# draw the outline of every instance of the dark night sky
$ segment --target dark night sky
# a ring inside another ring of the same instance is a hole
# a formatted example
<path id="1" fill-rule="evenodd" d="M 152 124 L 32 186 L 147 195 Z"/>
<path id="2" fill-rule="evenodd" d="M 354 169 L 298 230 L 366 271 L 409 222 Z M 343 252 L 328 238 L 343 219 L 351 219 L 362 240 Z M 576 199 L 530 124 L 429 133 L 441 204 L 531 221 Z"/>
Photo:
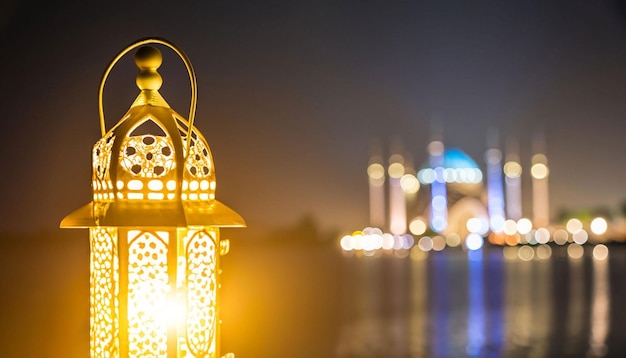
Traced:
<path id="1" fill-rule="evenodd" d="M 0 6 L 0 93 L 2 100 L 0 232 L 54 229 L 65 214 L 90 200 L 90 148 L 99 137 L 97 91 L 102 72 L 113 56 L 134 40 L 148 36 L 166 37 L 182 48 L 190 58 L 198 75 L 199 93 L 197 124 L 211 145 L 217 170 L 217 197 L 245 216 L 252 235 L 276 226 L 290 225 L 308 213 L 326 229 L 352 230 L 367 225 L 367 183 L 365 173 L 371 141 L 401 141 L 419 164 L 424 160 L 432 121 L 442 123 L 445 144 L 465 149 L 480 165 L 489 128 L 498 129 L 502 137 L 517 137 L 524 163 L 530 163 L 531 136 L 543 133 L 551 169 L 550 186 L 553 212 L 562 207 L 571 209 L 604 205 L 615 207 L 626 198 L 626 102 L 626 18 L 623 5 L 616 1 L 401 1 L 287 1 L 283 2 L 193 1 L 175 5 L 170 2 L 71 2 L 61 5 L 9 1 Z M 132 56 L 127 56 L 112 74 L 105 90 L 105 107 L 109 125 L 123 116 L 137 94 Z M 183 64 L 164 48 L 163 95 L 176 110 L 186 116 L 189 90 Z"/>

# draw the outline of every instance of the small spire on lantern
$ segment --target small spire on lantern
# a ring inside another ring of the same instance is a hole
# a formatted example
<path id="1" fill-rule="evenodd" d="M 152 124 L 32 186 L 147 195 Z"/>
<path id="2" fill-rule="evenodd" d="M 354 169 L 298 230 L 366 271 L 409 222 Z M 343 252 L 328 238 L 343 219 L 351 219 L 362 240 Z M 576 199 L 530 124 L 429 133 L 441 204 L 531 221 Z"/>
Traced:
<path id="1" fill-rule="evenodd" d="M 158 91 L 160 89 L 163 82 L 161 75 L 156 71 L 162 65 L 162 55 L 160 51 L 154 47 L 150 46 L 142 46 L 136 53 L 134 57 L 136 65 L 140 70 L 136 78 L 136 83 L 141 92 L 131 107 L 143 105 L 148 105 L 164 107 L 170 107 L 163 98 Z"/>

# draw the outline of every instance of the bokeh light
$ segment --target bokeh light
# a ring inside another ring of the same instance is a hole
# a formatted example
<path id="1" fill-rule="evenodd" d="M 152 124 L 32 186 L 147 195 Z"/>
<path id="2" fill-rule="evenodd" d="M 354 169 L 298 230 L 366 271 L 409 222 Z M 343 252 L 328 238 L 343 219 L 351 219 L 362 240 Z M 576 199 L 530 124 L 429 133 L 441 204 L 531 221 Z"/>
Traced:
<path id="1" fill-rule="evenodd" d="M 529 234 L 532 229 L 532 222 L 528 219 L 526 218 L 522 218 L 518 220 L 516 224 L 517 230 L 519 234 L 524 235 Z"/>
<path id="2" fill-rule="evenodd" d="M 607 232 L 608 225 L 607 220 L 601 217 L 597 217 L 592 220 L 592 221 L 590 225 L 590 228 L 593 233 L 597 235 L 602 235 Z"/>
<path id="3" fill-rule="evenodd" d="M 552 254 L 552 250 L 550 246 L 549 245 L 541 244 L 543 245 L 539 245 L 536 249 L 536 257 L 541 260 L 546 260 L 550 258 Z"/>
<path id="4" fill-rule="evenodd" d="M 580 230 L 572 235 L 574 243 L 581 245 L 587 242 L 588 238 L 588 233 L 584 230 Z"/>
<path id="5" fill-rule="evenodd" d="M 432 241 L 433 247 L 432 247 L 434 251 L 441 251 L 445 248 L 446 244 L 446 239 L 442 236 L 439 235 L 434 237 L 433 236 Z"/>
<path id="6" fill-rule="evenodd" d="M 533 178 L 538 180 L 545 179 L 549 174 L 549 170 L 547 166 L 542 163 L 538 163 L 531 166 L 531 174 Z"/>
<path id="7" fill-rule="evenodd" d="M 480 232 L 482 227 L 481 220 L 477 218 L 471 218 L 467 220 L 466 225 L 467 230 L 471 233 L 476 233 Z"/>
<path id="8" fill-rule="evenodd" d="M 421 250 L 427 252 L 433 249 L 433 242 L 431 238 L 427 236 L 421 237 L 418 241 L 417 247 Z"/>
<path id="9" fill-rule="evenodd" d="M 518 256 L 520 260 L 525 261 L 530 261 L 534 258 L 535 254 L 535 252 L 532 247 L 528 246 L 520 246 L 518 252 Z"/>
<path id="10" fill-rule="evenodd" d="M 553 240 L 556 244 L 561 245 L 565 245 L 568 241 L 568 234 L 567 230 L 559 229 L 554 232 L 553 236 Z"/>
<path id="11" fill-rule="evenodd" d="M 504 173 L 507 177 L 512 178 L 518 178 L 521 176 L 522 172 L 522 168 L 520 164 L 516 162 L 512 161 L 508 161 L 510 162 L 505 163 L 504 168 L 503 166 Z"/>
<path id="12" fill-rule="evenodd" d="M 388 171 L 389 177 L 394 178 L 401 178 L 404 174 L 404 166 L 402 163 L 396 162 L 395 163 L 391 163 L 388 168 Z"/>
<path id="13" fill-rule="evenodd" d="M 459 246 L 461 242 L 461 238 L 459 234 L 455 233 L 451 233 L 447 235 L 445 239 L 447 246 L 451 247 L 455 247 Z"/>
<path id="14" fill-rule="evenodd" d="M 466 237 L 465 244 L 466 248 L 469 250 L 477 250 L 481 249 L 484 243 L 484 241 L 483 237 L 475 233 L 471 233 Z"/>
<path id="15" fill-rule="evenodd" d="M 602 244 L 601 244 L 594 246 L 593 253 L 593 257 L 594 259 L 602 261 L 607 259 L 609 254 L 609 250 L 608 247 Z"/>
<path id="16" fill-rule="evenodd" d="M 421 218 L 417 218 L 413 220 L 412 220 L 409 225 L 409 231 L 413 234 L 418 236 L 424 234 L 427 228 L 426 222 Z"/>
<path id="17" fill-rule="evenodd" d="M 549 242 L 550 237 L 550 233 L 548 229 L 546 228 L 539 228 L 535 233 L 534 238 L 535 236 L 535 241 L 539 244 L 545 244 Z"/>
<path id="18" fill-rule="evenodd" d="M 505 221 L 503 227 L 503 232 L 507 235 L 513 235 L 517 233 L 517 223 L 513 220 L 509 219 Z"/>
<path id="19" fill-rule="evenodd" d="M 566 224 L 566 228 L 569 233 L 574 234 L 578 232 L 583 229 L 583 225 L 581 221 L 579 219 L 573 218 L 568 220 Z"/>
<path id="20" fill-rule="evenodd" d="M 583 257 L 584 253 L 584 249 L 581 245 L 575 244 L 569 244 L 567 248 L 567 253 L 570 258 L 575 259 L 579 259 Z"/>
<path id="21" fill-rule="evenodd" d="M 420 187 L 420 184 L 416 176 L 411 174 L 403 174 L 400 180 L 400 183 L 401 187 L 405 193 L 414 194 L 418 192 Z"/>

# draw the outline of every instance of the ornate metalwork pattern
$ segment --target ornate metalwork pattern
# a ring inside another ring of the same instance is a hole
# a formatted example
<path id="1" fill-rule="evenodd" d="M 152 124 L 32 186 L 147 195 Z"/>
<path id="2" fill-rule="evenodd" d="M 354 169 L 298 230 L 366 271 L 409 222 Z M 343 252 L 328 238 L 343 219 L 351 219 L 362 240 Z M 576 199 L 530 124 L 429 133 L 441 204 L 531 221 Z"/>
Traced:
<path id="1" fill-rule="evenodd" d="M 121 166 L 132 175 L 144 178 L 154 178 L 161 177 L 165 175 L 175 168 L 175 164 L 173 146 L 169 137 L 156 136 L 152 135 L 143 135 L 125 138 L 121 146 L 120 161 Z"/>
<path id="2" fill-rule="evenodd" d="M 207 201 L 215 199 L 215 188 L 216 186 L 212 155 L 206 141 L 201 134 L 194 129 L 189 132 L 188 122 L 181 118 L 175 117 L 176 122 L 183 141 L 186 142 L 190 134 L 189 143 L 189 153 L 186 153 L 185 170 L 183 176 L 182 199 L 192 201 Z"/>
<path id="3" fill-rule="evenodd" d="M 186 168 L 192 176 L 200 179 L 210 177 L 212 170 L 212 164 L 210 158 L 208 149 L 205 145 L 202 140 L 198 140 L 197 135 L 193 131 L 189 151 L 189 156 L 187 157 Z"/>
<path id="4" fill-rule="evenodd" d="M 119 357 L 119 321 L 118 314 L 119 304 L 118 300 L 119 268 L 117 246 L 117 228 L 112 228 L 97 227 L 90 230 L 91 261 L 90 276 L 90 343 L 91 357 L 104 358 Z"/>
<path id="5" fill-rule="evenodd" d="M 92 177 L 93 183 L 94 200 L 108 200 L 113 199 L 112 185 L 109 172 L 111 157 L 111 148 L 115 138 L 112 132 L 109 132 L 106 136 L 102 137 L 94 146 L 92 153 L 93 171 Z"/>
<path id="6" fill-rule="evenodd" d="M 186 270 L 187 290 L 187 347 L 194 357 L 205 357 L 215 350 L 216 317 L 217 267 L 216 257 L 217 239 L 217 230 L 209 229 L 200 231 L 189 231 L 186 242 L 187 272 Z"/>
<path id="7" fill-rule="evenodd" d="M 170 291 L 167 263 L 167 256 L 169 236 L 168 232 L 131 230 L 128 234 L 129 251 L 128 268 L 128 327 L 129 357 L 167 357 L 167 298 Z"/>

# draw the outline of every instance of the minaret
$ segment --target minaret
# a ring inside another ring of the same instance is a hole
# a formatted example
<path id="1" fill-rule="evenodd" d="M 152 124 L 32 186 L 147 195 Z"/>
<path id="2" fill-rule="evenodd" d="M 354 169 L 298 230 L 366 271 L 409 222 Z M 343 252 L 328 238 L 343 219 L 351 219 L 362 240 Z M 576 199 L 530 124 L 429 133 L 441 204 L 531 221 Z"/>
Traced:
<path id="1" fill-rule="evenodd" d="M 400 154 L 392 154 L 389 159 L 388 173 L 389 177 L 389 229 L 392 234 L 397 235 L 404 235 L 407 231 L 406 199 L 404 191 L 401 185 L 401 179 L 404 174 L 404 157 Z M 397 151 L 392 148 L 392 152 Z"/>
<path id="2" fill-rule="evenodd" d="M 385 193 L 384 189 L 385 179 L 385 170 L 382 157 L 378 152 L 380 152 L 380 148 L 374 148 L 373 152 L 370 157 L 369 164 L 367 170 L 368 175 L 369 191 L 370 224 L 370 226 L 383 229 L 386 223 L 385 216 Z"/>
<path id="3" fill-rule="evenodd" d="M 487 184 L 488 206 L 489 220 L 490 228 L 492 232 L 498 233 L 503 231 L 504 223 L 505 219 L 504 215 L 504 197 L 502 179 L 502 152 L 497 148 L 498 138 L 497 133 L 492 133 L 488 139 L 488 144 L 489 148 L 485 154 L 485 159 L 487 166 Z"/>
<path id="4" fill-rule="evenodd" d="M 506 209 L 507 219 L 515 220 L 516 221 L 522 218 L 522 189 L 521 180 L 522 168 L 519 157 L 519 149 L 516 141 L 510 140 L 507 143 L 507 148 L 506 161 L 504 165 L 504 169 L 506 188 Z"/>
<path id="5" fill-rule="evenodd" d="M 444 231 L 448 225 L 447 218 L 447 193 L 446 182 L 443 175 L 444 171 L 443 165 L 444 159 L 444 145 L 441 141 L 435 140 L 429 144 L 428 149 L 430 165 L 434 172 L 434 179 L 431 185 L 431 210 L 430 225 L 433 230 L 439 233 Z"/>
<path id="6" fill-rule="evenodd" d="M 533 143 L 534 154 L 532 158 L 531 174 L 532 178 L 533 204 L 533 223 L 535 228 L 547 227 L 550 223 L 549 212 L 549 202 L 548 181 L 549 171 L 547 158 L 545 154 L 544 142 L 543 138 L 536 138 Z"/>

